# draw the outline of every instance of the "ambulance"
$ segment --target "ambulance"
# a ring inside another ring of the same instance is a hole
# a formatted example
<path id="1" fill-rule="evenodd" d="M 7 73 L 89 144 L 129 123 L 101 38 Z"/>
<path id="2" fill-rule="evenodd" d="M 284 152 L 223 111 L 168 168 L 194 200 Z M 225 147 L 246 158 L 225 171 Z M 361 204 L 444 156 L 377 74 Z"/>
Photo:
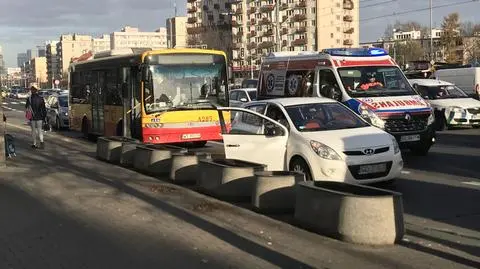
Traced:
<path id="1" fill-rule="evenodd" d="M 305 97 L 314 96 L 331 98 L 342 103 L 360 115 L 372 125 L 382 129 L 394 136 L 398 142 L 401 148 L 408 148 L 416 155 L 426 155 L 435 141 L 434 115 L 431 107 L 414 89 L 398 66 L 385 50 L 378 48 L 334 48 L 316 52 L 277 52 L 271 53 L 264 58 L 261 67 L 258 86 L 258 99 L 289 97 Z"/>

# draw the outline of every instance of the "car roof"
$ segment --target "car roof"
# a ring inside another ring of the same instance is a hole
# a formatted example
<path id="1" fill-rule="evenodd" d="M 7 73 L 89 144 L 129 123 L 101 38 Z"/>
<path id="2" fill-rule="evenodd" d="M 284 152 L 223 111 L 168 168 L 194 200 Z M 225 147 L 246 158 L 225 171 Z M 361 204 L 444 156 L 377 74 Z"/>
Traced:
<path id="1" fill-rule="evenodd" d="M 274 103 L 283 106 L 288 106 L 305 104 L 322 103 L 333 103 L 337 102 L 332 99 L 323 97 L 289 97 L 285 98 L 281 98 L 267 99 L 256 101 L 250 102 L 247 104 L 262 103 Z"/>
<path id="2" fill-rule="evenodd" d="M 413 86 L 413 84 L 417 84 L 423 86 L 440 86 L 453 85 L 455 84 L 446 81 L 434 79 L 410 79 L 409 81 Z"/>

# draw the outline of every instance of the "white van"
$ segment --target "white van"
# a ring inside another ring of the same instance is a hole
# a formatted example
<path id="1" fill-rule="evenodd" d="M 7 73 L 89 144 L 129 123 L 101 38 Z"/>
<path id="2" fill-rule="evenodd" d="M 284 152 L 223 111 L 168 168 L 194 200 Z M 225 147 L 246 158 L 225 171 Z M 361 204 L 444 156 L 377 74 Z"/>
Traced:
<path id="1" fill-rule="evenodd" d="M 480 67 L 472 67 L 470 68 L 463 68 L 443 69 L 437 70 L 434 74 L 434 78 L 441 80 L 450 82 L 454 84 L 461 89 L 468 95 L 472 97 L 479 98 L 480 94 Z"/>

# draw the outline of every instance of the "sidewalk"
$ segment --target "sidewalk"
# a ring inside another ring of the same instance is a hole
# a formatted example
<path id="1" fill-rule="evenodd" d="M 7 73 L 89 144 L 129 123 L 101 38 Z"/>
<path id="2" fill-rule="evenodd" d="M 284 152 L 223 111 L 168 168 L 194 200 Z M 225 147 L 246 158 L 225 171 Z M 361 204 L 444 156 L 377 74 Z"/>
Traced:
<path id="1" fill-rule="evenodd" d="M 171 184 L 125 169 L 98 161 L 94 158 L 96 145 L 75 139 L 63 140 L 54 135 L 47 137 L 45 150 L 33 150 L 29 148 L 30 139 L 27 132 L 9 128 L 16 139 L 18 155 L 6 173 L 0 173 L 0 213 L 5 221 L 0 222 L 0 268 L 267 268 L 470 268 L 479 267 L 477 261 L 456 263 L 447 258 L 442 258 L 402 246 L 379 248 L 355 246 L 323 237 Z"/>

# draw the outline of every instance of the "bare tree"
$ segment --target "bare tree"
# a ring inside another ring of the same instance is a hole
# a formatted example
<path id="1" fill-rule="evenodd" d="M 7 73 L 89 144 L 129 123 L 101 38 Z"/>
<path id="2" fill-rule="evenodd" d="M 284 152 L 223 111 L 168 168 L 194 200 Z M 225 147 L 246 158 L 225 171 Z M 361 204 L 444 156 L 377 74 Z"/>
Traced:
<path id="1" fill-rule="evenodd" d="M 406 41 L 404 42 L 397 42 L 395 43 L 396 57 L 396 61 L 404 64 L 410 61 L 421 60 L 425 55 L 425 50 L 422 46 L 420 42 L 416 41 Z"/>
<path id="2" fill-rule="evenodd" d="M 444 16 L 444 20 L 442 24 L 443 35 L 441 37 L 441 44 L 445 49 L 446 57 L 446 61 L 450 63 L 455 63 L 461 60 L 457 53 L 457 48 L 460 43 L 461 45 L 461 38 L 459 30 L 460 26 L 459 17 L 459 13 L 452 13 L 445 17 Z"/>

